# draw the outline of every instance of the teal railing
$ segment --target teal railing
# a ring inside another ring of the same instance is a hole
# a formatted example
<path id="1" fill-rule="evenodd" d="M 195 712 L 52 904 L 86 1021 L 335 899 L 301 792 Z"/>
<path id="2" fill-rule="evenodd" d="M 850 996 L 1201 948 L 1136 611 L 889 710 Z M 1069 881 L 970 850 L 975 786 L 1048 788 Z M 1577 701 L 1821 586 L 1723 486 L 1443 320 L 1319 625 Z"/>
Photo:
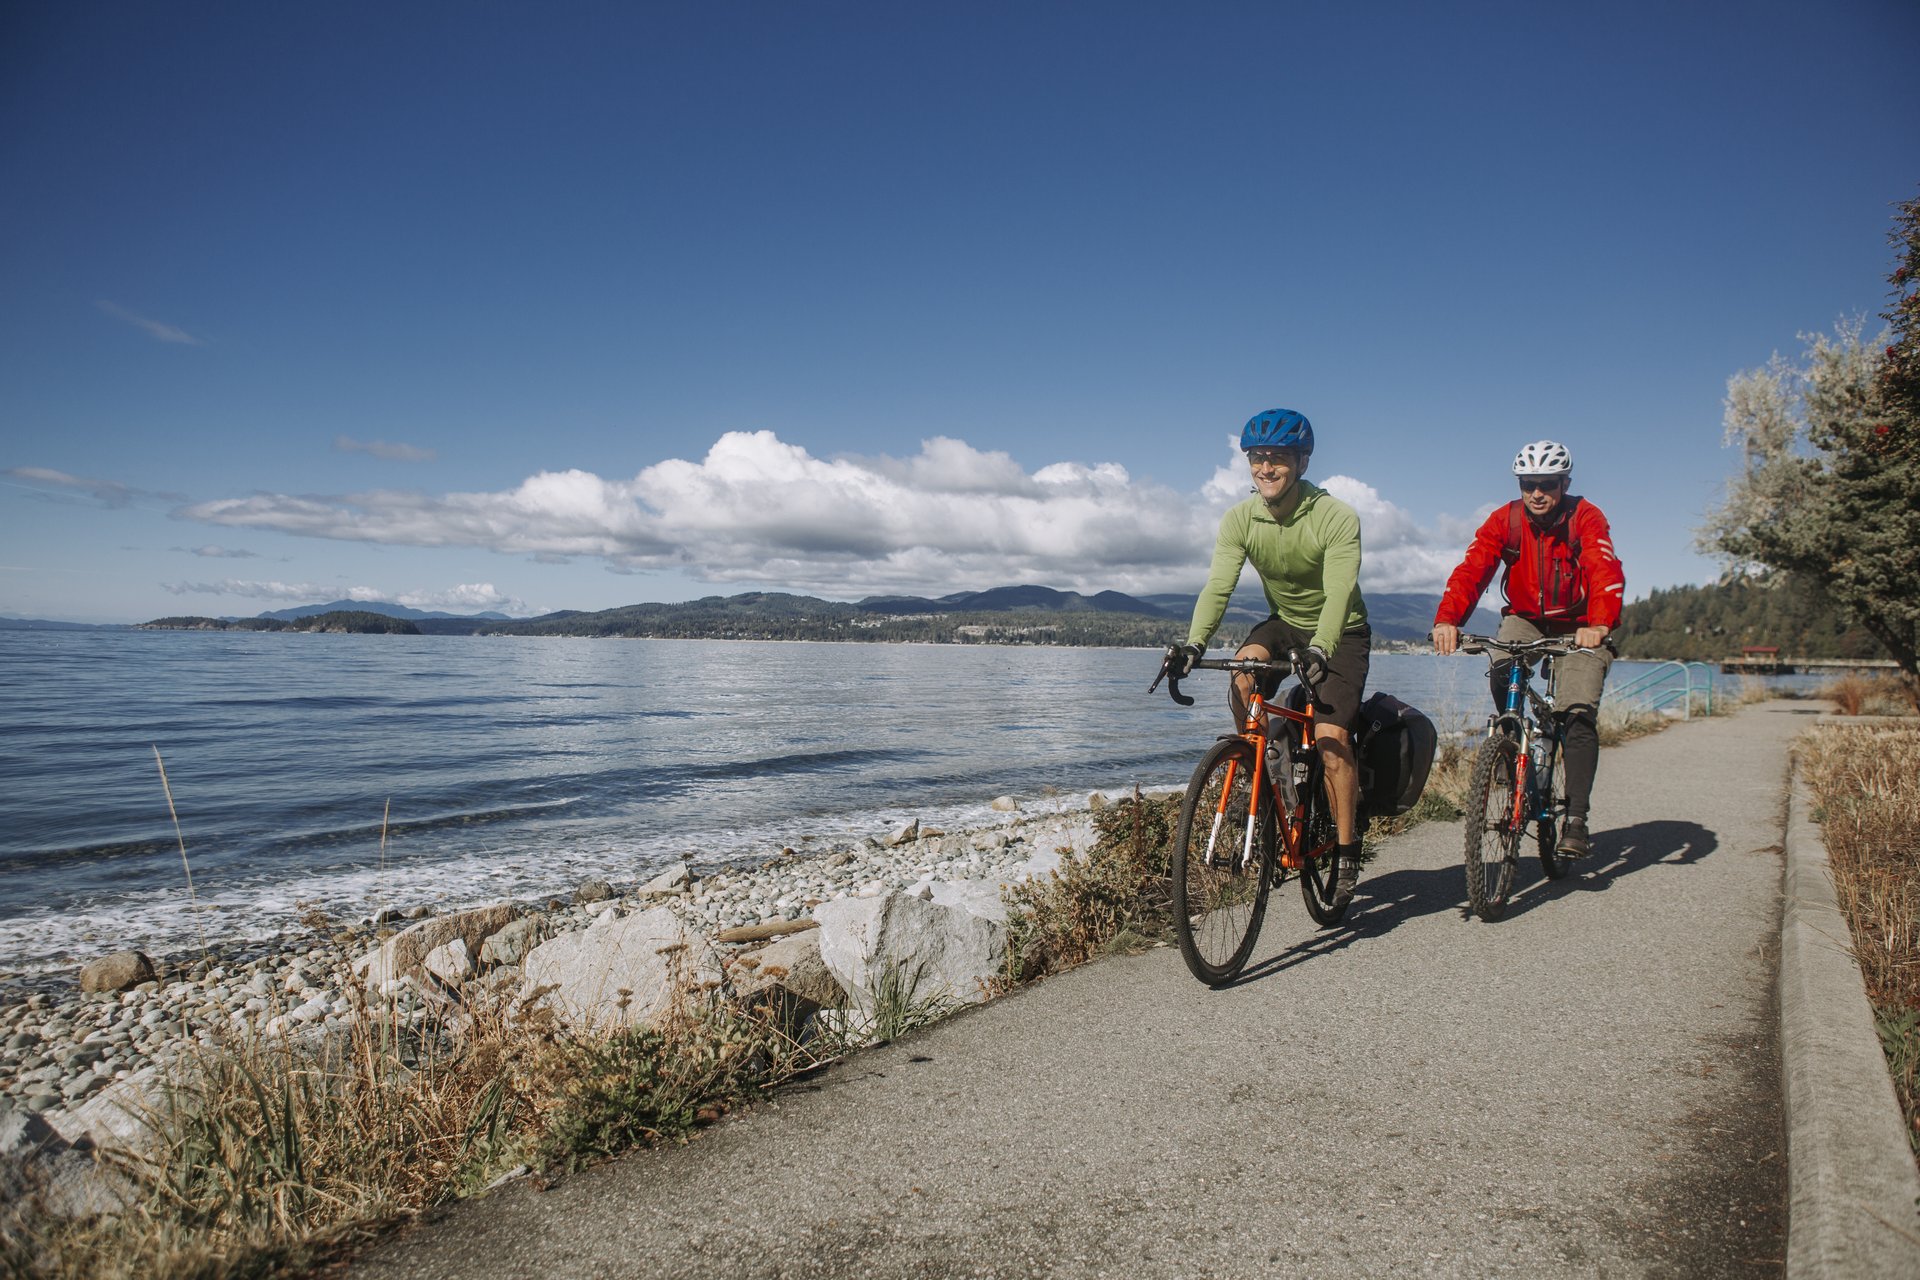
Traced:
<path id="1" fill-rule="evenodd" d="M 1620 706 L 1634 712 L 1660 712 L 1678 701 L 1683 718 L 1690 719 L 1696 693 L 1704 696 L 1703 714 L 1712 714 L 1714 674 L 1711 665 L 1701 662 L 1667 661 L 1643 673 L 1632 680 L 1608 690 L 1602 700 L 1602 706 Z"/>

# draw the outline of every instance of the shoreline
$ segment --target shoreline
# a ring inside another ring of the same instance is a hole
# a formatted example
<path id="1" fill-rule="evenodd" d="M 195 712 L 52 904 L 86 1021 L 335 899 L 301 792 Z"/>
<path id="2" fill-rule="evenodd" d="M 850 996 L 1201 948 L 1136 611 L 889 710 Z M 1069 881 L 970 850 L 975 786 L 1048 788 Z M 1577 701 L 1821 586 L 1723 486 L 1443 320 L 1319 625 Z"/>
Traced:
<path id="1" fill-rule="evenodd" d="M 151 957 L 155 976 L 121 992 L 82 993 L 76 967 L 0 979 L 0 1116 L 21 1109 L 54 1125 L 86 1126 L 73 1115 L 116 1083 L 130 1090 L 181 1055 L 211 1049 L 236 1036 L 320 1033 L 349 1019 L 361 994 L 353 964 L 397 931 L 422 920 L 490 905 L 479 901 L 387 911 L 348 925 L 314 914 L 304 924 L 264 938 L 216 942 Z M 647 880 L 591 880 L 547 894 L 510 899 L 543 937 L 571 934 L 607 918 L 665 905 L 711 948 L 722 929 L 802 918 L 821 903 L 904 891 L 978 912 L 998 904 L 1000 887 L 1044 875 L 1068 852 L 1083 853 L 1094 841 L 1091 812 L 1107 801 L 1099 792 L 1070 805 L 1059 801 L 1030 812 L 1001 796 L 996 819 L 952 831 L 921 829 L 916 819 L 885 834 L 805 852 L 786 847 L 772 857 L 696 871 L 685 861 Z M 429 994 L 405 1001 L 411 1020 L 428 1017 Z"/>

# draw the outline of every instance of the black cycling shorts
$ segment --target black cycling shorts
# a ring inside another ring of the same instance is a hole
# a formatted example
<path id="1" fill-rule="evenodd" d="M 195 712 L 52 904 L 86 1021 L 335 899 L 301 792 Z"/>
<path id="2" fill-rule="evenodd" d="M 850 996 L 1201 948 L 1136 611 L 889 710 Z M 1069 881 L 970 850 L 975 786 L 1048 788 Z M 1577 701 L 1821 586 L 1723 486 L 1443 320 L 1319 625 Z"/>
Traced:
<path id="1" fill-rule="evenodd" d="M 1370 665 L 1371 629 L 1364 625 L 1343 633 L 1329 658 L 1328 673 L 1320 685 L 1314 703 L 1316 717 L 1350 730 L 1357 721 Z M 1264 647 L 1274 659 L 1284 661 L 1291 650 L 1303 652 L 1313 643 L 1312 631 L 1297 628 L 1275 616 L 1257 625 L 1243 644 Z M 1262 679 L 1260 691 L 1265 698 L 1272 699 L 1284 677 L 1275 675 Z"/>

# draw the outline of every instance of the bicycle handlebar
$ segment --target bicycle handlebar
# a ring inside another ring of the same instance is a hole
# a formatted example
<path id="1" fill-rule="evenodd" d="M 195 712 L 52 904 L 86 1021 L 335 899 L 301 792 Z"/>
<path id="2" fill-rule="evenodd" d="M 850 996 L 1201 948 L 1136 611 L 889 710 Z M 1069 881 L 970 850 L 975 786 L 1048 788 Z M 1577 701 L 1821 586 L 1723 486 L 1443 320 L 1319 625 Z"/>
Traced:
<path id="1" fill-rule="evenodd" d="M 1313 694 L 1319 681 L 1308 681 L 1303 669 L 1304 659 L 1300 650 L 1291 650 L 1286 662 L 1245 659 L 1195 659 L 1189 670 L 1220 670 L 1240 674 L 1264 675 L 1277 673 L 1284 677 L 1293 674 Z M 1194 706 L 1195 698 L 1181 693 L 1179 685 L 1181 677 L 1172 674 L 1171 667 L 1176 650 L 1170 649 L 1148 691 L 1152 694 L 1165 679 L 1171 699 L 1183 706 Z"/>
<path id="2" fill-rule="evenodd" d="M 1459 637 L 1458 651 L 1476 655 L 1494 649 L 1516 658 L 1528 658 L 1544 656 L 1564 656 L 1581 651 L 1581 647 L 1564 638 L 1546 638 L 1530 641 L 1502 641 L 1493 637 L 1463 633 Z"/>

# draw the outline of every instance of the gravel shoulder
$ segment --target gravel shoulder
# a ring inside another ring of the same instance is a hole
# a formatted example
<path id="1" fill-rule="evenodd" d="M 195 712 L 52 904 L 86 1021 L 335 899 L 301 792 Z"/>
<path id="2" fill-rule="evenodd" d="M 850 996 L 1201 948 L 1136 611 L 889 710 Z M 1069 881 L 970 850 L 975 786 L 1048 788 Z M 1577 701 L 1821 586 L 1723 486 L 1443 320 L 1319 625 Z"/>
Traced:
<path id="1" fill-rule="evenodd" d="M 1788 744 L 1811 711 L 1771 702 L 1606 751 L 1596 794 L 1596 849 L 1565 882 L 1544 882 L 1529 862 L 1510 916 L 1493 925 L 1465 917 L 1457 824 L 1429 824 L 1387 844 L 1343 927 L 1316 931 L 1290 886 L 1276 898 L 1247 979 L 1218 993 L 1194 983 L 1171 947 L 1089 965 L 822 1073 L 683 1147 L 641 1153 L 539 1190 L 523 1182 L 441 1214 L 358 1260 L 362 1276 L 1223 1276 L 1297 1274 L 1745 1276 L 1779 1271 L 1784 1253 L 1785 1170 L 1775 995 Z"/>

